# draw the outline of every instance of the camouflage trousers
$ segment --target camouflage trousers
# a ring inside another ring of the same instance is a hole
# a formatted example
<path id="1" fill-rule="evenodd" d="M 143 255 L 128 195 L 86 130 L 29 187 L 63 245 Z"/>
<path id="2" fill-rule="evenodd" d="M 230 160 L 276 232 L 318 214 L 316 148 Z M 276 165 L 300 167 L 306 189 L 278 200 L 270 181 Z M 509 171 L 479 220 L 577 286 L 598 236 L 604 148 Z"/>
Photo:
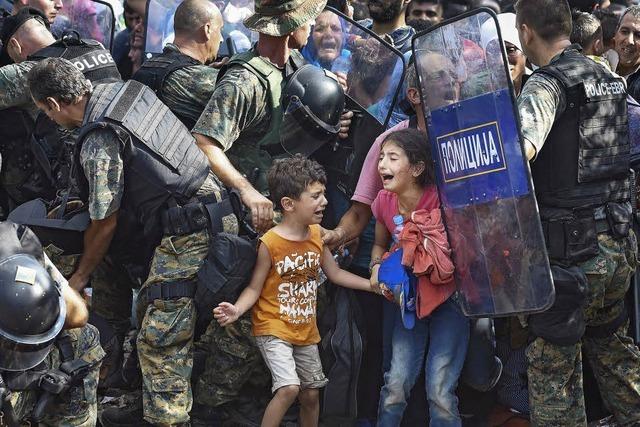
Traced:
<path id="1" fill-rule="evenodd" d="M 195 388 L 195 400 L 199 405 L 216 408 L 226 404 L 230 404 L 240 407 L 253 398 L 260 398 L 260 395 L 270 396 L 269 388 L 271 380 L 269 372 L 265 365 L 251 332 L 251 313 L 247 313 L 232 325 L 223 328 L 215 321 L 211 322 L 206 332 L 196 344 L 196 350 L 205 354 L 205 360 L 204 373 L 194 380 Z M 252 389 L 254 396 L 245 396 L 247 389 Z"/>
<path id="2" fill-rule="evenodd" d="M 195 281 L 208 252 L 209 244 L 209 232 L 205 230 L 185 236 L 165 237 L 155 251 L 147 281 L 143 285 L 137 306 L 138 318 L 141 322 L 137 339 L 137 348 L 143 379 L 143 404 L 145 420 L 156 425 L 175 425 L 188 422 L 192 403 L 192 393 L 190 383 L 193 364 L 193 338 L 196 321 L 196 309 L 192 298 L 184 297 L 172 300 L 158 300 L 148 303 L 144 297 L 144 289 L 153 284 Z"/>
<path id="3" fill-rule="evenodd" d="M 100 368 L 104 353 L 100 346 L 98 330 L 90 324 L 82 328 L 68 330 L 75 356 L 92 365 L 90 371 L 81 381 L 62 394 L 56 396 L 47 409 L 45 418 L 40 425 L 50 427 L 95 427 L 97 420 L 97 387 Z M 32 390 L 20 392 L 12 392 L 11 399 L 14 410 L 17 419 L 25 419 L 31 414 L 37 401 L 38 393 Z M 62 362 L 59 350 L 55 346 L 45 360 L 48 367 L 59 367 Z"/>
<path id="4" fill-rule="evenodd" d="M 640 421 L 640 352 L 631 339 L 626 336 L 626 324 L 608 337 L 594 337 L 584 336 L 581 343 L 569 346 L 557 346 L 537 337 L 527 348 L 529 401 L 531 408 L 531 421 L 533 426 L 587 426 L 586 420 L 583 385 L 581 347 L 596 376 L 601 395 L 608 409 L 612 411 L 621 426 L 639 425 Z M 588 292 L 585 316 L 587 327 L 605 325 L 617 319 L 624 308 L 624 297 L 630 285 L 630 279 L 637 265 L 637 241 L 632 232 L 628 239 L 616 240 L 605 234 L 598 235 L 599 255 L 579 265 L 586 274 L 588 282 Z"/>

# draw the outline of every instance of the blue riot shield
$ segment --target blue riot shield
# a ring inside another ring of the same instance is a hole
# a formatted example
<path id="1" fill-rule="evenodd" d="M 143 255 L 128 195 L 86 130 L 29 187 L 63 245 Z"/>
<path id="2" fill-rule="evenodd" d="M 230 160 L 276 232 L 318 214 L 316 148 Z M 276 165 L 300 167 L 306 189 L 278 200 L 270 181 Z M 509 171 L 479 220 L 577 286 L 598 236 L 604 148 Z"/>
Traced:
<path id="1" fill-rule="evenodd" d="M 420 83 L 422 102 L 436 170 L 437 182 L 455 267 L 455 276 L 465 314 L 474 317 L 492 317 L 543 311 L 553 304 L 554 288 L 530 172 L 524 153 L 514 92 L 507 66 L 506 54 L 495 14 L 487 9 L 480 9 L 448 21 L 416 36 L 413 41 L 413 50 Z M 490 33 L 492 40 L 485 40 Z"/>
<path id="2" fill-rule="evenodd" d="M 390 119 L 396 110 L 398 97 L 404 81 L 405 61 L 402 54 L 375 34 L 334 9 L 327 7 L 312 23 L 311 33 L 307 43 L 301 51 L 307 62 L 333 72 L 338 76 L 345 90 L 346 102 L 346 109 L 354 112 L 348 139 L 344 140 L 337 139 L 316 152 L 314 156 L 327 170 L 330 181 L 349 197 L 353 194 L 365 158 L 375 139 L 385 130 Z M 304 148 L 285 146 L 288 152 L 305 152 Z"/>
<path id="3" fill-rule="evenodd" d="M 211 0 L 216 5 L 222 14 L 224 23 L 222 31 L 223 41 L 218 54 L 219 57 L 226 57 L 249 50 L 257 38 L 257 34 L 246 28 L 243 23 L 244 19 L 253 14 L 254 4 L 252 0 L 227 0 L 223 1 Z M 147 9 L 145 23 L 145 52 L 147 57 L 161 53 L 165 45 L 173 41 L 174 35 L 173 21 L 176 9 L 183 0 L 147 0 Z"/>
<path id="4" fill-rule="evenodd" d="M 113 10 L 110 4 L 105 1 L 97 0 L 63 0 L 63 6 L 53 24 L 51 30 L 55 36 L 60 37 L 67 32 L 72 31 L 78 32 L 81 38 L 95 40 L 99 42 L 107 49 L 111 49 L 115 26 L 115 18 Z"/>

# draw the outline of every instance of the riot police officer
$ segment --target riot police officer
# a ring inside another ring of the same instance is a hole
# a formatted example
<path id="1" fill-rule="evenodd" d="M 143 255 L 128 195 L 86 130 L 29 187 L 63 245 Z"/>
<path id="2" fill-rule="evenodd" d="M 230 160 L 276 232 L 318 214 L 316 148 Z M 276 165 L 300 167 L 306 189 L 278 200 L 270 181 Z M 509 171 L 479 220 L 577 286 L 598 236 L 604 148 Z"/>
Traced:
<path id="1" fill-rule="evenodd" d="M 214 89 L 218 70 L 206 65 L 214 61 L 217 56 L 222 38 L 221 30 L 223 25 L 222 16 L 214 4 L 206 0 L 186 0 L 179 5 L 174 16 L 174 26 L 175 38 L 173 43 L 168 43 L 161 54 L 145 61 L 132 78 L 145 84 L 154 90 L 158 96 L 187 127 L 191 129 L 204 109 Z"/>
<path id="2" fill-rule="evenodd" d="M 64 57 L 72 60 L 90 81 L 116 81 L 121 79 L 109 52 L 98 43 L 90 40 L 82 40 L 72 35 L 57 41 L 47 28 L 45 19 L 41 13 L 34 9 L 24 8 L 17 15 L 6 18 L 3 23 L 1 37 L 4 48 L 16 63 L 0 68 L 0 110 L 15 107 L 22 109 L 20 113 L 4 117 L 0 123 L 3 134 L 12 136 L 11 140 L 4 141 L 3 152 L 6 160 L 2 178 L 3 184 L 11 199 L 10 207 L 35 198 L 41 198 L 50 201 L 55 197 L 57 190 L 67 188 L 70 162 L 67 140 L 68 136 L 59 133 L 56 126 L 42 114 L 36 117 L 35 108 L 26 87 L 26 74 L 37 61 L 47 57 Z"/>
<path id="3" fill-rule="evenodd" d="M 207 106 L 193 129 L 197 141 L 207 155 L 212 169 L 225 184 L 240 191 L 243 202 L 251 209 L 253 222 L 256 227 L 263 229 L 271 226 L 273 214 L 273 204 L 260 193 L 266 191 L 266 173 L 274 156 L 282 155 L 279 138 L 283 112 L 281 104 L 281 96 L 284 80 L 305 62 L 297 50 L 306 44 L 310 30 L 309 21 L 315 18 L 324 8 L 326 1 L 305 1 L 279 0 L 274 2 L 256 1 L 255 14 L 245 20 L 246 27 L 259 33 L 259 41 L 252 50 L 236 56 L 221 70 L 216 87 Z M 229 160 L 221 157 L 228 150 Z"/>
<path id="4" fill-rule="evenodd" d="M 74 157 L 81 197 L 88 205 L 91 223 L 85 233 L 84 253 L 69 283 L 81 289 L 110 246 L 115 244 L 123 251 L 136 251 L 144 265 L 151 267 L 138 299 L 138 318 L 141 324 L 137 340 L 137 348 L 143 375 L 144 420 L 157 425 L 178 425 L 189 422 L 189 411 L 192 403 L 190 387 L 193 338 L 196 318 L 193 297 L 196 290 L 197 274 L 207 258 L 211 237 L 220 232 L 237 233 L 238 221 L 232 198 L 225 198 L 210 175 L 206 157 L 197 147 L 188 131 L 151 90 L 139 82 L 113 83 L 92 86 L 70 61 L 59 58 L 48 58 L 35 65 L 28 75 L 29 88 L 36 104 L 61 126 L 80 129 Z"/>
<path id="5" fill-rule="evenodd" d="M 570 44 L 571 16 L 567 0 L 520 0 L 516 5 L 518 30 L 524 53 L 531 62 L 540 67 L 525 84 L 518 101 L 527 156 L 533 161 L 531 169 L 556 290 L 556 302 L 550 311 L 529 317 L 529 327 L 535 339 L 527 348 L 529 397 L 532 423 L 536 425 L 565 425 L 568 419 L 574 425 L 586 425 L 582 379 L 581 346 L 597 377 L 601 395 L 620 425 L 634 425 L 640 422 L 640 353 L 626 333 L 628 319 L 624 297 L 637 262 L 637 243 L 631 225 L 630 151 L 625 84 L 622 80 L 581 54 L 581 47 Z"/>
<path id="6" fill-rule="evenodd" d="M 97 386 L 99 371 L 104 354 L 99 342 L 98 332 L 93 326 L 87 325 L 88 313 L 83 300 L 68 284 L 45 255 L 37 238 L 28 228 L 9 222 L 1 222 L 0 227 L 0 292 L 4 304 L 0 324 L 0 405 L 4 421 L 12 425 L 27 421 L 51 425 L 95 426 L 97 414 Z"/>

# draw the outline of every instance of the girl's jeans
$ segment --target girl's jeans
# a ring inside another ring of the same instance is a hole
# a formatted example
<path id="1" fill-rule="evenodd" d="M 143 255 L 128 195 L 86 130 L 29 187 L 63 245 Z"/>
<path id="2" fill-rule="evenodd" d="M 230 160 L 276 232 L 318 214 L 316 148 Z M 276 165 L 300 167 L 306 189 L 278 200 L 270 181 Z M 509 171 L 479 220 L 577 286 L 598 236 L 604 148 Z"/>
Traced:
<path id="1" fill-rule="evenodd" d="M 455 393 L 459 377 L 463 367 L 469 339 L 469 321 L 462 313 L 457 303 L 450 298 L 425 319 L 417 320 L 414 328 L 410 330 L 404 328 L 399 310 L 396 306 L 393 330 L 391 366 L 384 376 L 385 383 L 381 392 L 378 414 L 378 426 L 391 427 L 399 426 L 405 409 L 410 392 L 424 366 L 426 377 L 425 386 L 429 404 L 430 426 L 462 426 L 458 410 L 458 400 Z"/>

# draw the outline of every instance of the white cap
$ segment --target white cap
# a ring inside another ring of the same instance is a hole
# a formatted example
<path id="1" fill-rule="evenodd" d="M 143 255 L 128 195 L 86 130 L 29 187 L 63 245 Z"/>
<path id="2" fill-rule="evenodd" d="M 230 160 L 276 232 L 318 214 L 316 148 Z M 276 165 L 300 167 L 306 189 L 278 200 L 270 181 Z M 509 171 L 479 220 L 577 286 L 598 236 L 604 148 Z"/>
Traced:
<path id="1" fill-rule="evenodd" d="M 498 23 L 503 40 L 512 44 L 522 51 L 521 45 L 516 27 L 516 15 L 513 13 L 502 13 L 497 15 Z M 498 37 L 494 21 L 490 18 L 481 26 L 481 47 L 486 50 L 486 47 L 490 42 Z"/>

